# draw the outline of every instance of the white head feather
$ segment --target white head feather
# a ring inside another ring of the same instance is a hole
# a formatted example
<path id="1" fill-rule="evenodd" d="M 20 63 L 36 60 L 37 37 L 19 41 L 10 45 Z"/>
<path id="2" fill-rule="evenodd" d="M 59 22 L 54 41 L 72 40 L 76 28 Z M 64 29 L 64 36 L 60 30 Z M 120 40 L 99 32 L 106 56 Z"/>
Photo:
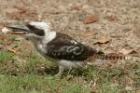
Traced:
<path id="1" fill-rule="evenodd" d="M 29 24 L 39 29 L 41 29 L 45 31 L 45 33 L 47 33 L 51 31 L 51 27 L 49 22 L 45 23 L 47 22 L 43 22 L 31 21 Z"/>
<path id="2" fill-rule="evenodd" d="M 31 25 L 39 29 L 41 29 L 45 31 L 45 36 L 43 36 L 43 38 L 42 42 L 44 43 L 48 43 L 49 42 L 56 37 L 56 32 L 55 31 L 51 31 L 51 27 L 49 22 L 45 23 L 47 22 L 37 22 L 33 21 L 29 23 Z"/>

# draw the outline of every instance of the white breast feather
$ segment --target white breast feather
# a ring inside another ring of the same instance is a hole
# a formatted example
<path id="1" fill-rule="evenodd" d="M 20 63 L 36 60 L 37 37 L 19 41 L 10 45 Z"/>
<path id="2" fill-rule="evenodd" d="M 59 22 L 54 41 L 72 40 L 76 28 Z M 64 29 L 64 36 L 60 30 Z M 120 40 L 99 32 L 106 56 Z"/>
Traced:
<path id="1" fill-rule="evenodd" d="M 83 66 L 84 62 L 76 61 L 74 62 L 66 60 L 60 60 L 59 63 L 60 65 L 66 68 L 74 68 L 72 67 L 77 68 L 78 68 Z"/>
<path id="2" fill-rule="evenodd" d="M 44 48 L 47 46 L 43 46 L 41 43 L 40 45 L 39 43 L 38 48 L 42 53 L 47 53 L 47 50 Z"/>
<path id="3" fill-rule="evenodd" d="M 56 36 L 56 32 L 52 31 L 53 32 L 50 32 L 44 36 L 42 43 L 43 41 L 43 44 L 46 44 L 53 40 Z"/>

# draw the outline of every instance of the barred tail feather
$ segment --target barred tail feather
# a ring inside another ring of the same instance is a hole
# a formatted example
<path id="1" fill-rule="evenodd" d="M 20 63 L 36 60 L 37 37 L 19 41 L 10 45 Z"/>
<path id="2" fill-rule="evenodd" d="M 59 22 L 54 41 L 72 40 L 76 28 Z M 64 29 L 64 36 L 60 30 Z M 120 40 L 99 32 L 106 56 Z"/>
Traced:
<path id="1" fill-rule="evenodd" d="M 96 59 L 109 60 L 122 60 L 127 59 L 127 57 L 122 55 L 98 55 L 98 57 Z"/>
<path id="2" fill-rule="evenodd" d="M 105 55 L 95 54 L 93 55 L 86 60 L 91 61 L 92 61 L 96 59 L 107 60 L 123 60 L 128 59 L 128 57 L 123 55 Z"/>

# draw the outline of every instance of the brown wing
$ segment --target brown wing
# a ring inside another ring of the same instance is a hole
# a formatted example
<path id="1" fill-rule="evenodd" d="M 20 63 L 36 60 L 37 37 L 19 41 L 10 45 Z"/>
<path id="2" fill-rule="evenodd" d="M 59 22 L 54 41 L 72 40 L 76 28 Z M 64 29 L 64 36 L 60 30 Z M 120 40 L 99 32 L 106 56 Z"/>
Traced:
<path id="1" fill-rule="evenodd" d="M 47 55 L 53 58 L 60 59 L 71 60 L 75 61 L 79 61 L 86 60 L 88 57 L 97 53 L 101 53 L 103 52 L 98 52 L 92 48 L 88 46 L 82 44 L 78 42 L 69 36 L 65 34 L 59 33 L 58 32 L 56 38 L 49 43 L 47 45 Z"/>

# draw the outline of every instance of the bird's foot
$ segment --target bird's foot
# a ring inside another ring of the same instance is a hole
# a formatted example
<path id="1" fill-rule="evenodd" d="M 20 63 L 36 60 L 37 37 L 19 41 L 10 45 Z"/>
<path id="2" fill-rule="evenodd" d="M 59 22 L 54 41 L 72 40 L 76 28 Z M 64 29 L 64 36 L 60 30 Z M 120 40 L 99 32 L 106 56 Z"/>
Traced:
<path id="1" fill-rule="evenodd" d="M 62 78 L 62 74 L 63 74 L 65 68 L 63 66 L 59 66 L 59 72 L 54 76 L 57 78 Z"/>

